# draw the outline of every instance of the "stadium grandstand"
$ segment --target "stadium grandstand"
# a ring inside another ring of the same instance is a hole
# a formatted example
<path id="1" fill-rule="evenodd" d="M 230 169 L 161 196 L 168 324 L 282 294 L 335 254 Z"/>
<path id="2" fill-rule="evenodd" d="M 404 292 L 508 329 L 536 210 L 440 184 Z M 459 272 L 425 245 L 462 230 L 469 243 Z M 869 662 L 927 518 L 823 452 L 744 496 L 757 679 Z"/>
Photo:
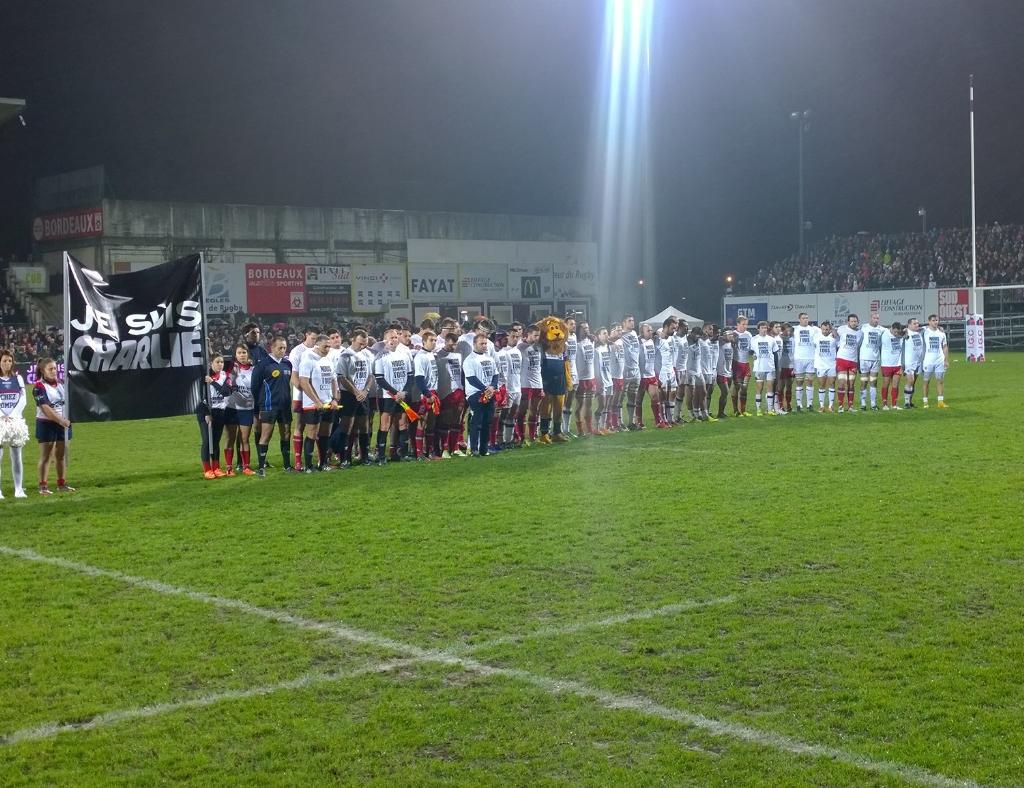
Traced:
<path id="1" fill-rule="evenodd" d="M 737 279 L 732 288 L 733 294 L 794 294 L 820 292 L 849 292 L 905 288 L 962 287 L 971 284 L 971 228 L 937 228 L 924 233 L 878 234 L 863 232 L 847 237 L 833 236 L 808 246 L 803 257 L 794 255 L 758 271 L 754 275 Z M 977 229 L 978 285 L 1016 284 L 1024 281 L 1024 226 L 992 224 Z"/>

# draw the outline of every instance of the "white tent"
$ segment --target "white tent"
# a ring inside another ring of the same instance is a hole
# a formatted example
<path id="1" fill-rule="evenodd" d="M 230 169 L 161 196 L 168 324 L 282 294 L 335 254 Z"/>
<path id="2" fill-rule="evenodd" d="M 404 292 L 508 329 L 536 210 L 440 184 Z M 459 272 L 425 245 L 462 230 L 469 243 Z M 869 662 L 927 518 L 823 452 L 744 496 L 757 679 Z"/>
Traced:
<path id="1" fill-rule="evenodd" d="M 681 321 L 685 321 L 691 327 L 698 325 L 702 326 L 705 322 L 703 319 L 687 314 L 672 306 L 669 306 L 652 317 L 641 322 L 649 324 L 656 329 L 661 327 L 666 318 L 673 317 Z"/>

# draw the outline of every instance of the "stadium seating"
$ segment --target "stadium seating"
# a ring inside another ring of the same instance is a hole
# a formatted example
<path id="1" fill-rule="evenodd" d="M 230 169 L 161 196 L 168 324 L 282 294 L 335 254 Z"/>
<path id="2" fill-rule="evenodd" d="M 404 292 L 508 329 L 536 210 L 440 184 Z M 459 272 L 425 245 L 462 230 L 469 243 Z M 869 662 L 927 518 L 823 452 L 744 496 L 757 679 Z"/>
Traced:
<path id="1" fill-rule="evenodd" d="M 971 233 L 969 228 L 932 229 L 928 233 L 880 234 L 861 233 L 850 237 L 834 236 L 810 245 L 802 258 L 794 255 L 737 282 L 732 289 L 734 294 L 765 293 L 839 292 L 876 289 L 960 286 L 971 284 Z M 1024 226 L 995 224 L 977 229 L 978 284 L 1012 284 L 1024 281 Z"/>

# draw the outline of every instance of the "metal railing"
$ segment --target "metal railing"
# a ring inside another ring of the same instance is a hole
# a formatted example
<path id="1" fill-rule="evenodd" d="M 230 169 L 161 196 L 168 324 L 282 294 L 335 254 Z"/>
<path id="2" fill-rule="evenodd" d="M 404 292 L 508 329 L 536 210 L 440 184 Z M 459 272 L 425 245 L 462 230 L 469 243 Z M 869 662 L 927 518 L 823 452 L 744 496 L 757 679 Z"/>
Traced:
<path id="1" fill-rule="evenodd" d="M 1015 315 L 1004 317 L 985 317 L 985 342 L 986 350 L 993 349 L 1024 349 L 1024 315 Z M 965 337 L 966 327 L 963 321 L 954 323 L 947 323 L 944 327 L 947 334 L 947 341 L 951 349 L 963 350 L 967 347 Z"/>

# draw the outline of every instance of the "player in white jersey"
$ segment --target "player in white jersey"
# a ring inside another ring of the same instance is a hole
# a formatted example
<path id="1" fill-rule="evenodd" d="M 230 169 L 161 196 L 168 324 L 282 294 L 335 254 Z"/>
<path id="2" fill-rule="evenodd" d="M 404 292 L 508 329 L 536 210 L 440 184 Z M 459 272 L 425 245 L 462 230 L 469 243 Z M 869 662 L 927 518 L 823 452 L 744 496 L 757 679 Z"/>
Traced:
<path id="1" fill-rule="evenodd" d="M 769 326 L 768 322 L 763 320 L 758 323 L 758 334 L 753 337 L 750 344 L 750 351 L 753 356 L 753 372 L 755 380 L 755 407 L 757 416 L 763 416 L 761 408 L 762 396 L 766 396 L 767 400 L 766 414 L 775 416 L 774 399 L 774 384 L 776 373 L 775 355 L 779 348 L 779 340 L 768 333 Z"/>
<path id="2" fill-rule="evenodd" d="M 733 385 L 732 402 L 735 416 L 751 416 L 746 410 L 748 383 L 750 376 L 750 346 L 753 338 L 748 329 L 748 318 L 740 315 L 736 322 L 733 369 Z"/>
<path id="3" fill-rule="evenodd" d="M 714 389 L 719 349 L 716 324 L 704 323 L 699 342 L 701 374 L 704 380 L 705 395 L 702 406 L 706 422 L 717 422 L 717 418 L 710 416 L 711 402 L 711 394 Z"/>
<path id="4" fill-rule="evenodd" d="M 593 416 L 594 399 L 598 394 L 600 371 L 597 365 L 595 339 L 590 333 L 589 322 L 580 321 L 577 333 L 577 371 L 578 377 L 575 416 L 577 434 L 581 436 L 592 435 L 594 431 Z"/>
<path id="5" fill-rule="evenodd" d="M 932 314 L 927 317 L 928 324 L 922 331 L 924 343 L 923 372 L 924 379 L 923 408 L 929 408 L 929 385 L 932 378 L 936 380 L 937 398 L 937 407 L 943 409 L 947 408 L 944 399 L 944 377 L 949 365 L 948 348 L 945 332 L 940 328 L 937 315 Z"/>
<path id="6" fill-rule="evenodd" d="M 818 398 L 819 412 L 825 412 L 832 413 L 835 399 L 836 361 L 838 344 L 829 321 L 823 321 L 815 335 L 815 372 L 817 379 Z M 828 398 L 826 406 L 826 391 Z"/>
<path id="7" fill-rule="evenodd" d="M 24 488 L 23 446 L 29 441 L 28 429 L 23 414 L 27 401 L 25 382 L 22 376 L 15 371 L 13 353 L 3 348 L 0 352 L 0 462 L 5 448 L 10 452 L 10 463 L 12 472 L 15 498 L 27 498 Z M 0 499 L 4 498 L 0 491 Z"/>
<path id="8" fill-rule="evenodd" d="M 704 410 L 706 393 L 701 356 L 701 348 L 703 329 L 693 326 L 685 340 L 689 346 L 686 358 L 685 376 L 689 387 L 687 402 L 692 421 L 708 421 L 707 415 Z"/>
<path id="9" fill-rule="evenodd" d="M 640 339 L 635 329 L 635 317 L 628 313 L 623 317 L 621 340 L 624 352 L 624 362 L 623 375 L 625 391 L 624 395 L 627 412 L 627 428 L 632 431 L 638 429 L 638 421 L 636 413 L 637 396 L 641 385 L 640 355 L 641 351 Z"/>
<path id="10" fill-rule="evenodd" d="M 328 356 L 329 338 L 321 333 L 317 338 L 313 349 L 304 355 L 300 364 L 299 378 L 302 395 L 302 420 L 304 429 L 303 452 L 306 473 L 329 470 L 329 442 L 331 423 L 330 412 L 337 406 L 338 392 L 335 367 Z M 313 445 L 318 447 L 319 465 L 313 465 Z"/>
<path id="11" fill-rule="evenodd" d="M 626 430 L 621 421 L 621 408 L 624 397 L 625 389 L 624 373 L 625 367 L 625 349 L 621 338 L 622 330 L 620 323 L 614 323 L 609 331 L 609 343 L 608 347 L 613 389 L 611 398 L 606 404 L 608 414 L 606 428 L 612 432 L 618 432 Z"/>
<path id="12" fill-rule="evenodd" d="M 412 372 L 409 354 L 401 348 L 400 334 L 396 329 L 388 328 L 384 334 L 384 351 L 374 362 L 374 376 L 381 393 L 379 402 L 380 410 L 380 421 L 376 437 L 377 453 L 377 465 L 385 465 L 387 460 L 386 448 L 389 434 L 393 427 L 397 427 L 397 434 L 392 437 L 392 457 L 404 461 L 412 461 L 411 457 L 397 449 L 408 445 L 407 437 L 403 435 L 399 414 L 404 413 L 407 383 Z"/>
<path id="13" fill-rule="evenodd" d="M 522 436 L 516 434 L 516 418 L 521 402 L 521 381 L 522 355 L 518 346 L 520 342 L 523 328 L 521 323 L 515 322 L 510 327 L 507 334 L 505 347 L 501 348 L 498 353 L 499 372 L 507 391 L 507 400 L 502 411 L 502 445 L 505 449 L 514 447 L 517 441 L 521 441 Z"/>
<path id="14" fill-rule="evenodd" d="M 334 440 L 334 449 L 341 457 L 341 467 L 346 468 L 352 464 L 352 440 L 358 438 L 360 453 L 359 463 L 366 463 L 369 455 L 369 403 L 371 394 L 373 359 L 372 352 L 366 347 L 367 337 L 365 330 L 357 329 L 351 333 L 349 347 L 345 349 L 339 357 L 336 369 L 339 388 L 340 417 L 336 427 L 337 435 Z"/>
<path id="15" fill-rule="evenodd" d="M 531 324 L 526 330 L 524 339 L 519 346 L 522 357 L 521 386 L 521 403 L 517 418 L 523 438 L 522 445 L 528 447 L 536 440 L 539 426 L 539 410 L 543 397 L 542 356 L 543 352 L 539 344 L 540 328 L 535 324 Z"/>
<path id="16" fill-rule="evenodd" d="M 438 365 L 438 393 L 441 400 L 441 409 L 438 430 L 442 459 L 469 456 L 459 448 L 463 433 L 462 421 L 465 404 L 465 393 L 463 385 L 462 358 L 457 348 L 458 335 L 455 330 L 444 335 L 444 346 L 436 354 Z"/>
<path id="17" fill-rule="evenodd" d="M 576 334 L 576 321 L 574 317 L 566 317 L 565 321 L 567 326 L 566 341 L 564 356 L 569 366 L 570 376 L 564 398 L 561 416 L 562 424 L 562 434 L 571 437 L 578 437 L 570 431 L 572 407 L 578 382 L 577 356 L 578 352 L 578 342 Z M 558 414 L 552 414 L 552 418 L 557 418 Z"/>
<path id="18" fill-rule="evenodd" d="M 726 406 L 729 396 L 734 364 L 735 334 L 730 330 L 726 330 L 718 337 L 718 359 L 716 371 L 716 375 L 719 391 L 719 398 L 717 418 L 721 419 L 726 418 Z"/>
<path id="19" fill-rule="evenodd" d="M 887 329 L 883 329 L 881 338 L 880 367 L 882 379 L 882 410 L 890 410 L 889 400 L 891 390 L 891 407 L 895 410 L 900 410 L 897 401 L 902 371 L 903 351 L 903 328 L 899 322 L 895 322 Z"/>
<path id="20" fill-rule="evenodd" d="M 413 358 L 413 377 L 419 396 L 417 412 L 418 416 L 415 425 L 414 452 L 418 461 L 424 461 L 434 458 L 440 459 L 439 454 L 435 455 L 435 442 L 437 418 L 440 413 L 440 398 L 438 394 L 438 366 L 435 351 L 437 336 L 432 329 L 422 327 L 420 335 L 420 348 Z"/>
<path id="21" fill-rule="evenodd" d="M 867 398 L 870 390 L 870 405 L 872 410 L 878 410 L 877 397 L 877 381 L 880 368 L 881 346 L 884 329 L 880 324 L 880 317 L 878 312 L 871 312 L 869 319 L 869 323 L 862 327 L 862 337 L 859 352 L 860 374 L 860 407 L 862 411 L 867 409 Z"/>
<path id="22" fill-rule="evenodd" d="M 675 334 L 675 349 L 676 353 L 673 363 L 676 376 L 676 395 L 674 424 L 680 424 L 684 423 L 684 417 L 686 400 L 691 388 L 686 372 L 687 360 L 690 350 L 687 338 L 690 330 L 688 324 L 684 321 L 680 321 Z"/>
<path id="23" fill-rule="evenodd" d="M 291 380 L 293 412 L 295 416 L 292 423 L 292 444 L 294 459 L 294 470 L 302 471 L 303 436 L 303 428 L 301 416 L 302 410 L 302 394 L 299 381 L 299 371 L 303 356 L 313 348 L 320 333 L 319 327 L 310 325 L 305 327 L 303 341 L 295 346 L 289 351 L 288 358 L 292 368 Z"/>
<path id="24" fill-rule="evenodd" d="M 904 338 L 904 361 L 903 365 L 904 381 L 904 408 L 914 408 L 913 395 L 917 379 L 921 375 L 925 350 L 923 337 L 920 328 L 920 321 L 916 318 L 910 318 L 908 322 Z"/>
<path id="25" fill-rule="evenodd" d="M 810 412 L 813 407 L 813 398 L 815 373 L 814 364 L 817 328 L 809 323 L 809 315 L 805 312 L 801 312 L 798 317 L 798 325 L 793 328 L 794 349 L 793 354 L 797 408 L 798 414 L 803 408 Z"/>
<path id="26" fill-rule="evenodd" d="M 774 414 L 779 415 L 785 415 L 783 392 L 784 387 L 783 368 L 782 364 L 784 347 L 783 338 L 783 324 L 779 321 L 771 321 L 769 329 L 769 335 L 776 339 L 776 349 L 774 354 L 775 366 L 775 379 L 772 388 L 774 395 Z"/>
<path id="27" fill-rule="evenodd" d="M 651 324 L 641 324 L 639 361 L 641 380 L 635 410 L 635 422 L 638 429 L 644 429 L 643 410 L 644 393 L 650 395 L 652 411 L 654 415 L 656 425 L 661 423 L 661 409 L 659 396 L 657 350 L 654 338 L 654 331 Z"/>
<path id="28" fill-rule="evenodd" d="M 595 346 L 595 365 L 599 388 L 597 399 L 597 413 L 595 435 L 607 435 L 611 432 L 608 428 L 609 408 L 613 395 L 613 383 L 611 361 L 611 353 L 609 345 L 609 333 L 607 328 L 601 327 L 598 331 Z"/>
<path id="29" fill-rule="evenodd" d="M 838 412 L 844 412 L 844 400 L 848 406 L 846 412 L 854 412 L 853 407 L 856 374 L 859 367 L 859 353 L 862 337 L 862 333 L 859 327 L 859 318 L 855 313 L 847 316 L 847 323 L 838 327 L 835 332 L 838 345 L 836 358 L 838 401 Z"/>
<path id="30" fill-rule="evenodd" d="M 678 327 L 678 321 L 671 317 L 664 320 L 660 335 L 656 340 L 658 368 L 658 378 L 660 390 L 661 417 L 658 427 L 666 428 L 674 426 L 674 418 L 675 396 L 677 381 L 675 368 L 676 346 L 677 339 L 675 333 Z"/>

